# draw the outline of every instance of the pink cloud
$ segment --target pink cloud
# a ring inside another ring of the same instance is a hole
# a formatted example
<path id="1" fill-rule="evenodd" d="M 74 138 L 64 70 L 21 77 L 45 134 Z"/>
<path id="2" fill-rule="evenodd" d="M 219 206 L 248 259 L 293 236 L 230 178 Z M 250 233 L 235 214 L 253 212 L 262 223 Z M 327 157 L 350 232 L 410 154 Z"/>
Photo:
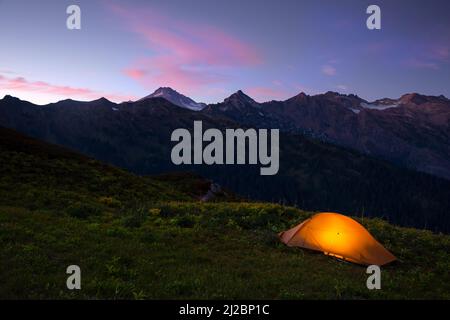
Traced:
<path id="1" fill-rule="evenodd" d="M 448 45 L 439 43 L 435 43 L 431 44 L 425 45 L 419 47 L 414 50 L 415 54 L 409 58 L 404 60 L 403 63 L 406 67 L 424 69 L 439 70 L 442 66 L 450 61 L 450 48 Z"/>
<path id="2" fill-rule="evenodd" d="M 132 63 L 131 67 L 123 71 L 126 75 L 148 88 L 153 88 L 157 86 L 171 86 L 189 93 L 198 89 L 203 89 L 208 85 L 220 83 L 228 79 L 226 75 L 230 69 L 240 67 L 250 67 L 260 64 L 262 60 L 258 51 L 243 41 L 215 27 L 198 22 L 188 23 L 176 18 L 170 18 L 152 8 L 147 7 L 138 9 L 134 9 L 120 5 L 108 3 L 109 8 L 125 22 L 125 27 L 130 31 L 138 35 L 143 41 L 144 46 L 151 50 L 149 55 L 141 57 Z"/>
<path id="3" fill-rule="evenodd" d="M 334 67 L 330 65 L 326 65 L 322 66 L 322 73 L 328 76 L 332 76 L 336 75 L 336 71 L 335 67 Z"/>
<path id="4" fill-rule="evenodd" d="M 137 99 L 133 96 L 110 93 L 104 93 L 85 88 L 79 88 L 75 87 L 51 84 L 43 81 L 31 81 L 21 77 L 10 78 L 0 75 L 0 85 L 2 90 L 11 91 L 11 95 L 22 92 L 29 93 L 37 93 L 54 95 L 59 97 L 76 98 L 88 99 L 93 100 L 101 97 L 105 97 L 113 101 L 119 102 Z"/>
<path id="5" fill-rule="evenodd" d="M 436 46 L 435 46 L 431 49 L 430 56 L 433 59 L 435 59 L 442 62 L 448 62 L 450 57 L 450 49 L 448 46 L 438 45 Z"/>
<path id="6" fill-rule="evenodd" d="M 168 86 L 184 92 L 191 93 L 196 90 L 204 92 L 211 84 L 215 84 L 222 83 L 229 78 L 221 73 L 214 72 L 206 67 L 196 66 L 185 66 L 176 59 L 172 57 L 162 56 L 155 56 L 157 57 L 142 58 L 134 62 L 133 67 L 129 69 L 127 75 L 138 82 L 146 88 L 152 89 L 156 86 Z M 148 69 L 142 70 L 144 66 L 148 66 Z"/>
<path id="7" fill-rule="evenodd" d="M 125 74 L 129 77 L 136 80 L 142 79 L 146 74 L 147 72 L 144 70 L 138 69 L 134 69 L 130 68 L 132 69 L 127 69 L 123 70 L 124 74 Z"/>

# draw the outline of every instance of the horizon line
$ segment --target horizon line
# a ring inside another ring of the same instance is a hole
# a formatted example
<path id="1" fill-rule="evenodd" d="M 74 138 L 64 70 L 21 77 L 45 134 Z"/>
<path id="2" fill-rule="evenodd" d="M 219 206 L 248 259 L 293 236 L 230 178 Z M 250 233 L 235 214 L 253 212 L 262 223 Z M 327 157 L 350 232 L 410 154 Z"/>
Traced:
<path id="1" fill-rule="evenodd" d="M 403 94 L 397 98 L 384 97 L 380 98 L 370 101 L 366 99 L 361 97 L 357 94 L 351 93 L 343 93 L 336 91 L 329 90 L 323 93 L 309 94 L 303 91 L 301 91 L 297 94 L 283 100 L 272 99 L 261 102 L 257 101 L 243 90 L 239 89 L 228 96 L 222 101 L 210 103 L 206 103 L 194 101 L 197 103 L 202 103 L 206 106 L 222 103 L 228 98 L 240 92 L 251 98 L 254 101 L 259 104 L 262 104 L 272 102 L 283 102 L 291 99 L 303 94 L 309 97 L 314 97 L 328 94 L 329 93 L 333 93 L 342 96 L 354 96 L 359 98 L 367 102 L 374 102 L 386 99 L 397 100 L 401 99 L 404 96 L 414 94 L 431 97 L 443 97 L 448 100 L 450 99 L 443 94 L 437 95 L 433 95 L 423 94 L 416 92 L 408 92 Z M 36 103 L 29 100 L 23 99 L 18 96 L 6 93 L 1 100 L 3 100 L 8 97 L 19 99 L 19 100 L 31 103 L 38 106 L 44 106 L 57 103 L 64 101 L 71 101 L 85 103 L 94 102 L 100 100 L 106 100 L 114 104 L 133 103 L 146 99 L 163 98 L 165 97 L 147 97 L 150 95 L 146 95 L 140 98 L 133 100 L 126 100 L 119 102 L 115 102 L 111 100 L 104 96 L 91 100 L 80 100 L 72 98 L 68 98 L 42 104 Z M 153 93 L 162 88 L 165 89 L 170 89 L 183 96 L 190 97 L 183 94 L 176 90 L 171 87 L 162 86 L 157 89 L 153 91 Z"/>

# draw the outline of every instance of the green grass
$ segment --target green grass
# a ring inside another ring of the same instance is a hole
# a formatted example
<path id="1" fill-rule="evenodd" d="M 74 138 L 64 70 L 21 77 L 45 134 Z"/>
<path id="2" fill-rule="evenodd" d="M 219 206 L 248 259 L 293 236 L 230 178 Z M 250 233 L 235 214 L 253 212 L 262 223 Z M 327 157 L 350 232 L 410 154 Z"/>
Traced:
<path id="1" fill-rule="evenodd" d="M 364 267 L 339 261 L 319 253 L 286 247 L 277 240 L 276 233 L 306 218 L 311 214 L 292 208 L 260 203 L 215 203 L 211 204 L 172 202 L 127 211 L 123 216 L 119 212 L 92 216 L 82 219 L 49 211 L 30 211 L 24 208 L 0 207 L 0 243 L 1 277 L 0 298 L 42 298 L 171 299 L 249 299 L 450 299 L 450 237 L 417 230 L 394 227 L 380 220 L 364 220 L 363 224 L 390 250 L 399 258 L 400 262 L 382 268 L 382 290 L 369 291 L 365 284 L 367 276 Z M 78 264 L 82 270 L 82 291 L 68 291 L 65 286 L 66 277 L 65 270 L 69 264 Z M 138 223 L 129 224 L 127 219 L 135 213 Z"/>
<path id="2" fill-rule="evenodd" d="M 277 233 L 293 226 L 313 214 L 293 208 L 264 203 L 228 202 L 203 203 L 196 200 L 205 187 L 199 177 L 146 178 L 137 176 L 56 147 L 40 143 L 6 130 L 0 138 L 0 299 L 225 299 L 450 299 L 450 236 L 413 229 L 400 228 L 378 219 L 358 219 L 383 245 L 397 256 L 400 261 L 382 268 L 382 290 L 369 291 L 366 287 L 367 276 L 364 267 L 340 261 L 315 252 L 286 247 L 277 239 Z M 73 264 L 80 265 L 82 274 L 82 290 L 69 291 L 66 287 L 66 267 Z"/>

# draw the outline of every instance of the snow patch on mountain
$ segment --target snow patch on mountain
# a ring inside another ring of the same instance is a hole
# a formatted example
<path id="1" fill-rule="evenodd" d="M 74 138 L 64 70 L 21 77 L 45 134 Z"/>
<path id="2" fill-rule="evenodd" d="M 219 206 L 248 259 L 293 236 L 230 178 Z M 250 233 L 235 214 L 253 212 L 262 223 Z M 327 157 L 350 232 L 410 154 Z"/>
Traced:
<path id="1" fill-rule="evenodd" d="M 362 108 L 376 110 L 384 110 L 397 107 L 400 105 L 398 103 L 392 104 L 384 104 L 368 103 L 362 102 L 360 105 Z"/>
<path id="2" fill-rule="evenodd" d="M 361 110 L 359 109 L 351 108 L 347 108 L 350 110 L 354 113 L 357 114 L 359 114 Z"/>
<path id="3" fill-rule="evenodd" d="M 191 110 L 195 111 L 199 111 L 206 107 L 206 104 L 202 103 L 198 103 L 190 98 L 179 93 L 175 90 L 171 88 L 167 87 L 161 87 L 151 94 L 139 100 L 142 101 L 147 99 L 158 98 L 163 98 L 177 106 Z"/>

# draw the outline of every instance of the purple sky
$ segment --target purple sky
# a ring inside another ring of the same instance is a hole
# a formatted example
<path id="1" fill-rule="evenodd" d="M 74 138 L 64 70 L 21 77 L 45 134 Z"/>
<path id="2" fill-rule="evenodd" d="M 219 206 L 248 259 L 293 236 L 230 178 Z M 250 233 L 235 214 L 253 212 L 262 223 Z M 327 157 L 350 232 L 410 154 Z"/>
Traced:
<path id="1" fill-rule="evenodd" d="M 286 99 L 302 91 L 312 95 L 330 90 L 345 93 L 354 93 L 369 100 L 385 97 L 395 98 L 407 92 L 450 96 L 450 1 L 444 0 L 413 1 L 409 0 L 372 1 L 356 0 L 325 1 L 321 0 L 198 0 L 108 1 L 104 0 L 72 1 L 59 0 L 51 1 L 0 0 L 0 96 L 9 94 L 41 104 L 68 98 L 80 100 L 92 100 L 104 96 L 116 102 L 139 98 L 152 92 L 160 86 L 169 86 L 201 102 L 219 102 L 239 88 L 259 101 Z M 382 12 L 382 30 L 371 31 L 366 28 L 366 7 L 371 4 L 380 5 Z M 82 30 L 68 30 L 66 26 L 66 7 L 72 4 L 80 5 L 82 13 Z"/>

